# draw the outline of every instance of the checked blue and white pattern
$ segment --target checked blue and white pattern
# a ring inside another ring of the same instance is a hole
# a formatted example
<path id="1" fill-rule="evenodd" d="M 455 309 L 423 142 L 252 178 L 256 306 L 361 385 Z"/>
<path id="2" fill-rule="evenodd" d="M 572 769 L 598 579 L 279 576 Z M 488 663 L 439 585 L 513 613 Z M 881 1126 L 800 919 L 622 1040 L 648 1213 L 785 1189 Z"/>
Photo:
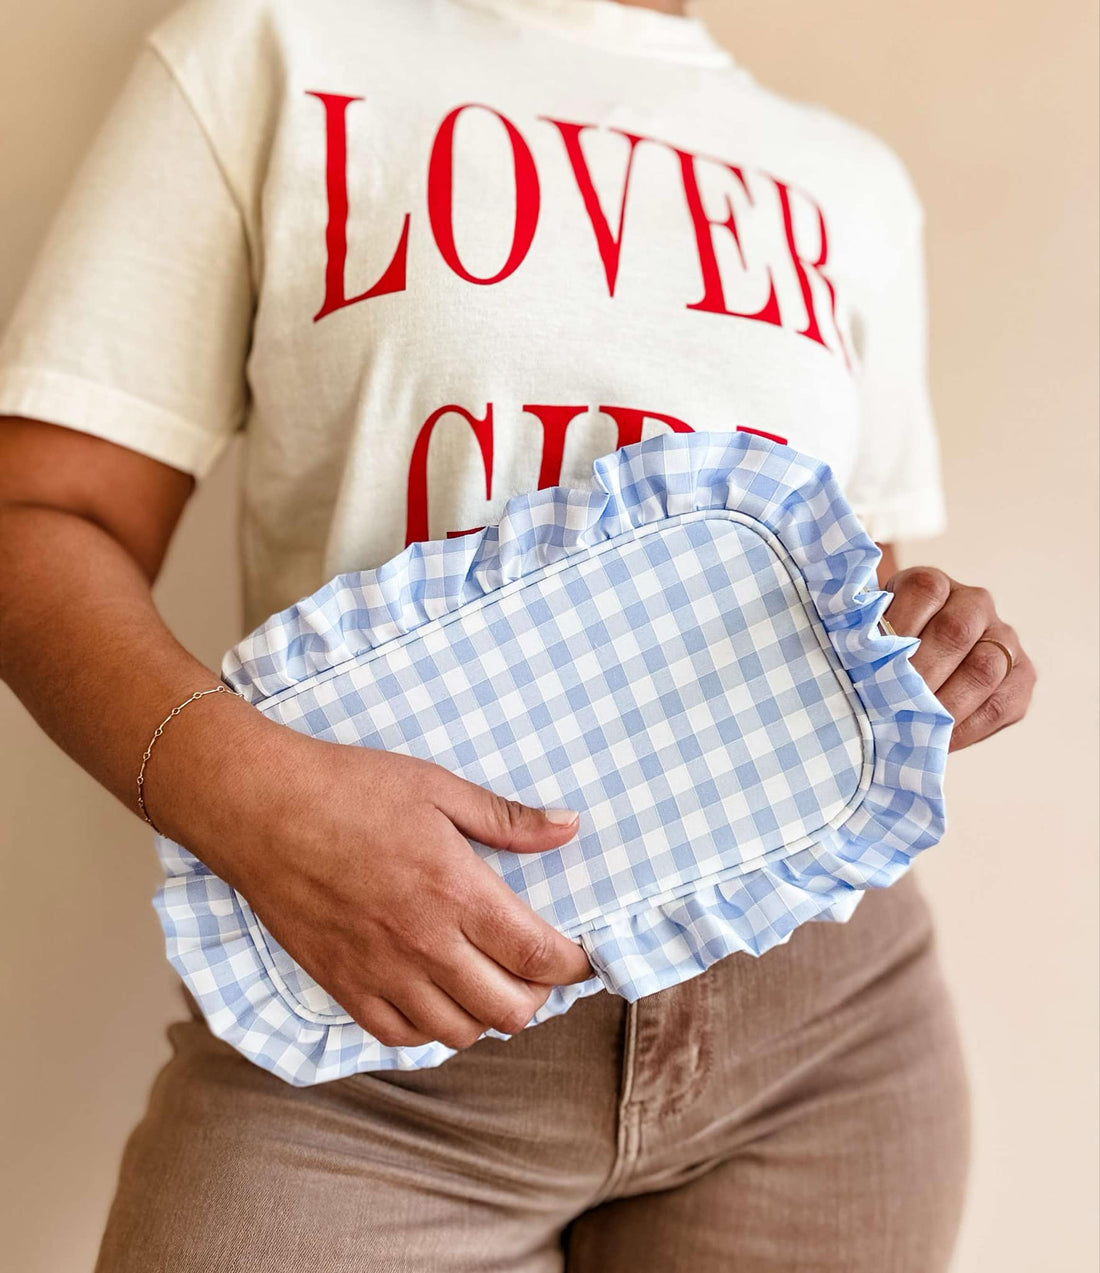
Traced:
<path id="1" fill-rule="evenodd" d="M 863 889 L 890 883 L 942 830 L 941 778 L 950 720 L 905 658 L 914 643 L 876 631 L 885 595 L 869 589 L 877 555 L 824 465 L 759 438 L 694 433 L 633 444 L 595 462 L 593 490 L 553 488 L 512 498 L 497 526 L 463 539 L 417 544 L 376 570 L 346 574 L 269 620 L 225 656 L 222 677 L 269 717 L 321 739 L 418 755 L 526 804 L 580 809 L 579 834 L 561 849 L 525 855 L 472 846 L 534 910 L 585 947 L 597 975 L 582 985 L 556 988 L 531 1025 L 604 987 L 633 1000 L 689 977 L 737 950 L 759 955 L 807 919 L 847 919 Z M 415 1048 L 387 1048 L 362 1030 L 265 930 L 242 898 L 172 840 L 157 839 L 167 878 L 156 898 L 172 959 L 216 1031 L 257 1062 L 293 1083 L 311 1083 L 360 1070 L 437 1065 L 453 1051 L 438 1043 Z"/>

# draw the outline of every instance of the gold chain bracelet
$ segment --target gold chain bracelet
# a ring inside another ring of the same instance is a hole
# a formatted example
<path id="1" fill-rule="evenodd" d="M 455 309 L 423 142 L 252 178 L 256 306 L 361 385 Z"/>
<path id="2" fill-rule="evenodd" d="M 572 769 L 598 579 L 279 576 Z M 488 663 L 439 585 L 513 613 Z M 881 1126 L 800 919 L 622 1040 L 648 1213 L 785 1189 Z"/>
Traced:
<path id="1" fill-rule="evenodd" d="M 245 696 L 241 692 L 222 684 L 205 691 L 197 691 L 171 711 L 155 730 L 147 748 L 143 754 L 141 766 L 136 780 L 138 796 L 137 801 L 139 809 L 145 821 L 151 825 L 158 834 L 163 834 L 150 817 L 147 811 L 143 791 L 146 765 L 149 760 L 153 746 L 170 720 L 177 715 L 189 704 L 207 695 L 222 692 L 232 693 L 241 699 Z"/>

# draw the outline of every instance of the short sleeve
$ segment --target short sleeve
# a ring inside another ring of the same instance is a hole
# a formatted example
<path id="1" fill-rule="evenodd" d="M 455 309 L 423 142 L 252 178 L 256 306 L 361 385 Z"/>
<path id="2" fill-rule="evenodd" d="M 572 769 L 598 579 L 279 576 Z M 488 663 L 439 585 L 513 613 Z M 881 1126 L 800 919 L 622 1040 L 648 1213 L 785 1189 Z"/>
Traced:
<path id="1" fill-rule="evenodd" d="M 861 435 L 858 457 L 848 488 L 849 499 L 871 537 L 878 542 L 925 538 L 940 534 L 946 528 L 946 508 L 941 471 L 940 450 L 928 380 L 928 317 L 923 208 L 906 177 L 905 215 L 890 236 L 889 263 L 861 312 L 859 329 L 862 339 L 860 378 Z"/>
<path id="2" fill-rule="evenodd" d="M 248 408 L 246 365 L 254 298 L 243 218 L 201 124 L 162 56 L 146 41 L 63 199 L 0 343 L 0 414 L 28 416 L 98 435 L 203 478 L 243 422 Z"/>

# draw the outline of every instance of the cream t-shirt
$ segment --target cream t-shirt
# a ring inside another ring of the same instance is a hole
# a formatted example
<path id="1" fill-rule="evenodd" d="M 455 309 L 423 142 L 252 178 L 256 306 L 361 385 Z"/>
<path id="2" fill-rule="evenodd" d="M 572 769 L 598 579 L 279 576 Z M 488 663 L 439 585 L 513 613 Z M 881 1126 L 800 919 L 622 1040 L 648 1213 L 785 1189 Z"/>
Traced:
<path id="1" fill-rule="evenodd" d="M 344 571 L 379 565 L 413 540 L 461 534 L 495 521 L 511 494 L 552 484 L 590 485 L 593 458 L 666 429 L 762 431 L 829 462 L 872 536 L 881 541 L 938 534 L 945 522 L 937 443 L 928 390 L 922 207 L 903 163 L 883 141 L 817 105 L 794 102 L 759 85 L 696 19 L 600 0 L 191 0 L 150 32 L 56 219 L 0 346 L 0 410 L 88 431 L 204 478 L 236 432 L 243 431 L 242 548 L 247 629 Z"/>

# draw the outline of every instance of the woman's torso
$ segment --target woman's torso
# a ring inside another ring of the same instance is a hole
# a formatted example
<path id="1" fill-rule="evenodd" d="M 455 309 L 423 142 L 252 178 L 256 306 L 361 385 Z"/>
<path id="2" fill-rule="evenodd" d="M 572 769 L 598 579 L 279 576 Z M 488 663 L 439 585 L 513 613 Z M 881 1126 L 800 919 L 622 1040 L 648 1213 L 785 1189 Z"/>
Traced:
<path id="1" fill-rule="evenodd" d="M 694 23 L 641 9 L 598 3 L 596 22 L 542 0 L 325 0 L 308 6 L 272 0 L 220 12 L 221 39 L 197 28 L 214 20 L 208 6 L 189 6 L 157 34 L 214 138 L 246 215 L 257 301 L 248 371 L 252 400 L 246 427 L 243 540 L 248 628 L 342 571 L 377 566 L 414 540 L 464 533 L 496 520 L 508 496 L 533 487 L 588 484 L 595 456 L 665 429 L 759 430 L 827 460 L 850 493 L 868 433 L 861 397 L 861 345 L 881 280 L 891 270 L 891 232 L 910 212 L 908 187 L 888 148 L 822 109 L 794 104 L 760 87 Z"/>

